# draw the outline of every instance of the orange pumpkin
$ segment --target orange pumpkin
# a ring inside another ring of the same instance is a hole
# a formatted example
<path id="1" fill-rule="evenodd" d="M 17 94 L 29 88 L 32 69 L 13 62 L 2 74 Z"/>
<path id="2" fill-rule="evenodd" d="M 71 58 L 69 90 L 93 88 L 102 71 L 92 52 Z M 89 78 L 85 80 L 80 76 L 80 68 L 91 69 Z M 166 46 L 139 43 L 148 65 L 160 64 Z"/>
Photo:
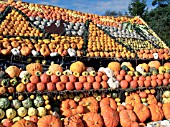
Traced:
<path id="1" fill-rule="evenodd" d="M 126 97 L 125 101 L 127 104 L 131 104 L 133 106 L 136 104 L 141 102 L 139 95 L 136 93 L 131 93 L 130 95 Z"/>
<path id="2" fill-rule="evenodd" d="M 17 66 L 9 66 L 5 71 L 10 77 L 11 78 L 18 77 L 21 71 Z"/>
<path id="3" fill-rule="evenodd" d="M 67 117 L 64 119 L 64 123 L 65 127 L 84 127 L 84 125 L 81 119 L 78 115 L 74 115 L 76 116 Z M 57 126 L 56 125 L 56 127 L 57 127 Z"/>
<path id="4" fill-rule="evenodd" d="M 56 72 L 61 72 L 62 73 L 63 71 L 62 67 L 60 65 L 56 64 L 51 64 L 53 65 L 50 65 L 48 69 L 52 74 L 56 74 Z"/>
<path id="5" fill-rule="evenodd" d="M 154 68 L 159 69 L 159 68 L 161 65 L 159 61 L 152 61 L 148 63 L 148 65 L 151 69 L 153 66 Z"/>
<path id="6" fill-rule="evenodd" d="M 154 95 L 149 94 L 147 98 L 147 103 L 150 104 L 157 104 L 157 100 Z"/>
<path id="7" fill-rule="evenodd" d="M 88 113 L 87 113 L 83 115 L 83 119 L 85 127 L 103 127 L 104 123 L 103 124 L 103 120 L 101 116 L 102 115 L 100 115 L 96 113 L 90 112 Z"/>
<path id="8" fill-rule="evenodd" d="M 30 121 L 28 121 L 24 119 L 20 120 L 13 125 L 11 126 L 14 127 L 36 127 L 34 123 Z M 43 127 L 45 127 L 44 125 Z"/>
<path id="9" fill-rule="evenodd" d="M 145 122 L 149 117 L 150 119 L 150 114 L 151 116 L 149 108 L 143 104 L 141 103 L 137 103 L 139 104 L 135 104 L 134 108 L 134 112 L 135 112 L 140 122 Z"/>
<path id="10" fill-rule="evenodd" d="M 41 64 L 39 63 L 30 63 L 32 64 L 28 64 L 26 67 L 26 69 L 31 75 L 35 75 L 37 71 L 38 71 L 42 73 L 43 68 Z"/>
<path id="11" fill-rule="evenodd" d="M 110 107 L 111 108 L 115 110 L 117 109 L 117 105 L 114 99 L 112 98 L 111 98 L 105 97 L 107 98 L 103 98 L 100 102 L 100 106 L 101 110 L 104 108 Z"/>
<path id="12" fill-rule="evenodd" d="M 108 64 L 108 68 L 109 68 L 114 71 L 120 71 L 121 67 L 120 63 L 118 62 L 111 62 Z"/>
<path id="13" fill-rule="evenodd" d="M 43 116 L 43 117 L 39 119 L 38 124 L 37 122 L 38 127 L 50 127 L 48 126 L 53 127 L 62 127 L 62 123 L 60 119 L 52 115 L 46 115 L 48 116 Z"/>
<path id="14" fill-rule="evenodd" d="M 79 61 L 76 62 L 71 64 L 70 69 L 72 72 L 76 72 L 80 74 L 84 71 L 85 71 L 85 67 L 84 63 L 83 63 Z"/>
<path id="15" fill-rule="evenodd" d="M 166 119 L 170 119 L 170 103 L 164 103 L 162 108 L 164 113 L 164 115 Z"/>

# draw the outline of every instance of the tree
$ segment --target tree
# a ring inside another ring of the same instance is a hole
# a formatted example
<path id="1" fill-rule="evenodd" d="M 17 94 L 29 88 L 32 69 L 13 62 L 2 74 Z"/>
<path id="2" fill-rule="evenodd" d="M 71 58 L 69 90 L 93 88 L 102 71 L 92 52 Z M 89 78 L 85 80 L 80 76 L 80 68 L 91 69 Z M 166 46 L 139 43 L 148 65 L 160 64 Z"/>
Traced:
<path id="1" fill-rule="evenodd" d="M 123 15 L 121 11 L 117 12 L 118 11 L 111 11 L 107 10 L 104 15 L 107 16 L 122 16 Z"/>
<path id="2" fill-rule="evenodd" d="M 146 0 L 131 0 L 133 1 L 129 4 L 128 9 L 130 15 L 133 16 L 139 16 L 143 18 L 146 16 L 147 8 Z"/>
<path id="3" fill-rule="evenodd" d="M 153 0 L 152 3 L 153 6 L 158 5 L 158 7 L 164 7 L 168 5 L 169 3 L 170 5 L 170 0 Z"/>

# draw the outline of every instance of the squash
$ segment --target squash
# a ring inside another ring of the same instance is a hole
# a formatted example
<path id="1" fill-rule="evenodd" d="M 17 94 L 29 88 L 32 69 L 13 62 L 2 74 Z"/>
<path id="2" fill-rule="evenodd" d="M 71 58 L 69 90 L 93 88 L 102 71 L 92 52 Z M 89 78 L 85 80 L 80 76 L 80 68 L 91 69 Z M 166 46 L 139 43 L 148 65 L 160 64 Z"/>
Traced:
<path id="1" fill-rule="evenodd" d="M 120 71 L 121 70 L 121 66 L 119 62 L 111 62 L 108 64 L 108 68 L 109 68 L 113 71 Z"/>
<path id="2" fill-rule="evenodd" d="M 141 102 L 139 95 L 136 93 L 131 93 L 130 95 L 126 97 L 125 101 L 127 104 L 131 104 L 133 106 L 136 104 Z"/>
<path id="3" fill-rule="evenodd" d="M 103 120 L 101 116 L 101 115 L 98 114 L 93 112 L 88 112 L 90 113 L 87 113 L 83 115 L 83 119 L 85 127 L 103 127 L 104 123 L 103 124 Z"/>
<path id="4" fill-rule="evenodd" d="M 10 108 L 6 110 L 6 117 L 10 119 L 13 119 L 16 115 L 16 111 L 14 109 Z"/>
<path id="5" fill-rule="evenodd" d="M 164 115 L 166 119 L 170 119 L 170 103 L 164 103 L 162 108 L 164 113 Z"/>
<path id="6" fill-rule="evenodd" d="M 16 100 L 12 100 L 12 104 L 11 104 L 13 108 L 18 109 L 21 107 L 21 102 L 19 100 L 15 99 Z"/>
<path id="7" fill-rule="evenodd" d="M 149 67 L 148 64 L 144 63 L 142 64 L 137 65 L 140 66 L 146 71 L 144 72 L 147 72 L 149 71 Z"/>
<path id="8" fill-rule="evenodd" d="M 92 112 L 97 113 L 98 111 L 99 106 L 97 100 L 93 97 L 85 97 L 87 98 L 83 98 L 79 103 L 80 106 L 81 104 L 84 108 L 85 113 L 90 112 Z"/>
<path id="9" fill-rule="evenodd" d="M 20 107 L 17 111 L 18 116 L 23 117 L 25 117 L 27 114 L 27 109 L 24 107 Z"/>
<path id="10" fill-rule="evenodd" d="M 45 108 L 43 107 L 38 107 L 37 110 L 37 114 L 40 118 L 41 117 L 45 116 L 47 112 Z"/>
<path id="11" fill-rule="evenodd" d="M 1 81 L 1 86 L 4 87 L 8 87 L 10 84 L 10 79 L 8 78 L 4 79 Z"/>
<path id="12" fill-rule="evenodd" d="M 33 122 L 23 119 L 21 120 L 20 120 L 13 125 L 11 126 L 14 127 L 36 127 L 36 126 Z"/>
<path id="13" fill-rule="evenodd" d="M 80 62 L 82 61 L 79 61 L 72 63 L 70 67 L 70 69 L 73 73 L 76 72 L 80 74 L 84 71 L 85 71 L 86 68 L 85 67 L 84 63 Z"/>
<path id="14" fill-rule="evenodd" d="M 28 99 L 22 101 L 22 105 L 26 108 L 28 108 L 32 107 L 32 100 L 30 98 L 26 98 Z"/>
<path id="15" fill-rule="evenodd" d="M 43 98 L 44 97 L 38 96 L 37 96 L 35 100 L 34 98 L 34 105 L 37 107 L 41 107 L 44 103 L 45 102 Z"/>
<path id="16" fill-rule="evenodd" d="M 147 107 L 149 107 L 151 114 L 151 120 L 154 121 L 158 121 L 163 119 L 164 115 L 163 111 L 162 111 L 161 107 L 160 107 L 156 104 L 151 104 Z"/>
<path id="17" fill-rule="evenodd" d="M 0 110 L 0 119 L 3 119 L 5 115 L 5 113 L 1 108 Z"/>
<path id="18" fill-rule="evenodd" d="M 21 70 L 16 66 L 8 66 L 10 67 L 6 68 L 5 72 L 10 76 L 10 78 L 18 77 L 20 74 Z"/>
<path id="19" fill-rule="evenodd" d="M 100 102 L 100 106 L 101 110 L 105 108 L 109 107 L 115 110 L 117 109 L 117 105 L 114 99 L 112 98 L 105 97 L 107 98 L 103 98 Z"/>
<path id="20" fill-rule="evenodd" d="M 3 109 L 7 109 L 10 104 L 10 101 L 6 98 L 0 98 L 0 108 Z"/>
<path id="21" fill-rule="evenodd" d="M 140 122 L 145 122 L 149 117 L 150 119 L 151 113 L 150 115 L 150 111 L 148 107 L 141 103 L 136 104 L 134 106 L 134 110 L 133 110 L 136 114 Z"/>
<path id="22" fill-rule="evenodd" d="M 133 123 L 137 121 L 137 117 L 135 113 L 131 110 L 121 110 L 119 114 L 120 119 L 120 123 L 122 127 L 131 127 Z"/>
<path id="23" fill-rule="evenodd" d="M 153 67 L 157 69 L 158 70 L 161 65 L 159 61 L 152 61 L 148 63 L 148 65 L 151 69 Z"/>
<path id="24" fill-rule="evenodd" d="M 50 65 L 48 69 L 52 74 L 56 74 L 56 72 L 61 72 L 62 73 L 63 71 L 62 67 L 60 65 L 56 64 L 51 64 L 53 65 Z"/>
<path id="25" fill-rule="evenodd" d="M 30 63 L 32 64 L 28 64 L 26 67 L 26 69 L 31 75 L 35 75 L 37 71 L 38 72 L 41 72 L 42 74 L 43 69 L 42 65 L 39 63 Z"/>
<path id="26" fill-rule="evenodd" d="M 50 127 L 62 127 L 62 123 L 60 119 L 52 115 L 46 115 L 48 116 L 43 116 L 43 117 L 39 119 L 38 124 L 37 122 L 38 127 L 49 127 L 50 124 Z"/>
<path id="27" fill-rule="evenodd" d="M 124 65 L 128 67 L 132 67 L 132 64 L 129 62 L 123 62 L 121 65 L 122 68 Z"/>
<path id="28" fill-rule="evenodd" d="M 37 109 L 36 109 L 32 107 L 28 109 L 28 116 L 36 116 L 37 114 Z"/>
<path id="29" fill-rule="evenodd" d="M 67 117 L 64 119 L 64 123 L 65 127 L 84 127 L 84 125 L 81 119 L 78 115 L 73 115 L 75 116 Z"/>

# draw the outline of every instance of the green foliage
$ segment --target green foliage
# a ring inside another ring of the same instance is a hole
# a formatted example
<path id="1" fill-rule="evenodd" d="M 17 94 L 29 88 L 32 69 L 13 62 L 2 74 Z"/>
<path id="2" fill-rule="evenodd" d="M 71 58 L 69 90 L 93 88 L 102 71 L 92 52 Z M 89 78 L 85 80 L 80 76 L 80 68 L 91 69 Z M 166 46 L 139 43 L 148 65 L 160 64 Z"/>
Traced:
<path id="1" fill-rule="evenodd" d="M 158 5 L 160 7 L 164 7 L 168 5 L 169 3 L 170 5 L 170 0 L 153 0 L 152 3 L 153 6 Z"/>

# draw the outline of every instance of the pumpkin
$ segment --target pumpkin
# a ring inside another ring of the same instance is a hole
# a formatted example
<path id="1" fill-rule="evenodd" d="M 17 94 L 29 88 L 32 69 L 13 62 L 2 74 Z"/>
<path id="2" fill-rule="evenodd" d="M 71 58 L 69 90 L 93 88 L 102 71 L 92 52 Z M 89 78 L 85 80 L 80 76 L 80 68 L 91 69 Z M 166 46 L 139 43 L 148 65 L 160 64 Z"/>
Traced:
<path id="1" fill-rule="evenodd" d="M 64 119 L 64 123 L 65 127 L 84 127 L 84 125 L 81 119 L 78 115 L 74 115 L 76 116 L 67 117 Z"/>
<path id="2" fill-rule="evenodd" d="M 120 123 L 122 127 L 131 127 L 133 123 L 137 121 L 137 117 L 135 113 L 131 110 L 121 110 L 119 114 L 120 119 Z"/>
<path id="3" fill-rule="evenodd" d="M 47 112 L 46 109 L 47 108 L 42 107 L 38 107 L 37 110 L 37 114 L 40 118 L 41 117 L 45 116 Z"/>
<path id="4" fill-rule="evenodd" d="M 37 71 L 38 72 L 41 72 L 42 74 L 43 69 L 42 65 L 39 63 L 30 63 L 32 64 L 28 64 L 26 67 L 26 69 L 31 75 L 35 75 Z"/>
<path id="5" fill-rule="evenodd" d="M 26 98 L 28 99 L 22 101 L 22 105 L 26 108 L 30 108 L 32 105 L 32 100 L 30 98 Z"/>
<path id="6" fill-rule="evenodd" d="M 16 100 L 12 100 L 12 104 L 11 104 L 13 108 L 17 109 L 21 107 L 21 102 L 19 100 L 15 99 Z"/>
<path id="7" fill-rule="evenodd" d="M 164 103 L 162 108 L 164 113 L 164 115 L 166 119 L 170 119 L 170 103 Z"/>
<path id="8" fill-rule="evenodd" d="M 67 117 L 69 117 L 76 114 L 76 112 L 73 112 L 76 110 L 77 106 L 76 102 L 74 100 L 70 99 L 66 99 L 65 101 L 62 101 L 60 109 L 62 114 L 63 115 Z"/>
<path id="9" fill-rule="evenodd" d="M 1 109 L 5 109 L 8 108 L 9 104 L 10 106 L 10 101 L 6 98 L 0 98 L 0 107 Z"/>
<path id="10" fill-rule="evenodd" d="M 79 105 L 82 105 L 85 109 L 84 108 L 85 113 L 90 112 L 94 112 L 94 113 L 98 112 L 99 105 L 98 104 L 97 100 L 93 97 L 85 97 L 87 98 L 83 98 L 79 103 Z"/>
<path id="11" fill-rule="evenodd" d="M 131 104 L 133 107 L 136 103 L 140 103 L 141 101 L 139 95 L 136 93 L 131 93 L 130 95 L 126 97 L 125 101 L 127 104 Z"/>
<path id="12" fill-rule="evenodd" d="M 39 77 L 35 75 L 32 75 L 30 78 L 30 82 L 34 84 L 37 84 L 39 81 Z"/>
<path id="13" fill-rule="evenodd" d="M 101 110 L 101 114 L 103 118 L 105 126 L 108 127 L 117 127 L 117 126 L 119 123 L 119 113 L 115 110 L 110 107 L 103 107 Z"/>
<path id="14" fill-rule="evenodd" d="M 37 107 L 41 107 L 44 103 L 45 102 L 43 98 L 44 97 L 38 96 L 37 96 L 35 100 L 34 98 L 34 105 Z"/>
<path id="15" fill-rule="evenodd" d="M 72 63 L 70 67 L 70 69 L 72 72 L 76 72 L 80 74 L 84 71 L 85 71 L 86 68 L 85 67 L 84 63 L 80 62 L 82 61 L 79 61 Z"/>
<path id="16" fill-rule="evenodd" d="M 46 89 L 46 85 L 44 83 L 40 82 L 36 84 L 36 89 L 39 91 L 44 91 Z"/>
<path id="17" fill-rule="evenodd" d="M 134 111 L 135 112 L 140 122 L 145 122 L 149 117 L 150 119 L 151 113 L 150 115 L 150 111 L 148 107 L 141 103 L 136 103 L 138 104 L 135 104 L 133 112 Z"/>
<path id="18" fill-rule="evenodd" d="M 60 65 L 56 64 L 51 64 L 53 65 L 50 65 L 48 69 L 52 74 L 56 74 L 56 72 L 61 72 L 62 73 L 63 71 L 62 67 Z"/>
<path id="19" fill-rule="evenodd" d="M 44 75 L 43 73 L 40 77 L 41 82 L 46 84 L 46 83 L 50 82 L 50 76 L 44 73 Z"/>
<path id="20" fill-rule="evenodd" d="M 37 113 L 37 109 L 32 107 L 28 109 L 28 116 L 35 116 Z"/>
<path id="21" fill-rule="evenodd" d="M 102 117 L 98 114 L 96 113 L 90 112 L 83 115 L 84 126 L 85 125 L 87 127 L 103 127 L 104 124 L 103 121 Z"/>
<path id="22" fill-rule="evenodd" d="M 105 97 L 107 98 L 103 98 L 100 102 L 100 106 L 101 110 L 105 108 L 109 107 L 115 110 L 117 109 L 117 105 L 114 99 L 112 98 Z"/>
<path id="23" fill-rule="evenodd" d="M 152 61 L 148 63 L 148 65 L 150 68 L 154 68 L 153 67 L 157 69 L 159 69 L 159 68 L 161 65 L 159 61 Z"/>
<path id="24" fill-rule="evenodd" d="M 5 87 L 0 87 L 0 95 L 5 94 L 7 90 L 6 89 Z"/>
<path id="25" fill-rule="evenodd" d="M 60 119 L 52 115 L 46 115 L 48 116 L 43 116 L 43 117 L 39 119 L 38 124 L 37 122 L 38 127 L 50 127 L 48 126 L 53 127 L 62 127 L 62 123 Z"/>
<path id="26" fill-rule="evenodd" d="M 20 107 L 17 111 L 18 116 L 23 117 L 27 115 L 27 109 L 24 107 Z"/>
<path id="27" fill-rule="evenodd" d="M 11 126 L 14 127 L 36 127 L 34 123 L 30 121 L 23 119 L 21 120 L 20 120 L 13 125 Z"/>
<path id="28" fill-rule="evenodd" d="M 108 68 L 109 68 L 113 71 L 120 71 L 121 67 L 120 63 L 118 62 L 111 62 L 108 64 Z"/>
<path id="29" fill-rule="evenodd" d="M 147 103 L 150 104 L 157 104 L 157 100 L 154 95 L 149 94 L 147 98 Z"/>
<path id="30" fill-rule="evenodd" d="M 121 65 L 121 67 L 125 65 L 125 66 L 130 67 L 132 67 L 132 64 L 129 62 L 123 62 Z"/>
<path id="31" fill-rule="evenodd" d="M 161 107 L 160 107 L 156 104 L 151 104 L 147 107 L 149 107 L 151 114 L 151 120 L 154 121 L 158 121 L 163 119 L 164 115 L 163 111 L 162 111 Z"/>
<path id="32" fill-rule="evenodd" d="M 1 108 L 0 110 L 0 119 L 3 119 L 5 115 L 5 113 Z"/>
<path id="33" fill-rule="evenodd" d="M 16 111 L 14 109 L 10 108 L 6 110 L 6 117 L 10 119 L 13 119 L 16 115 Z"/>
<path id="34" fill-rule="evenodd" d="M 141 66 L 145 71 L 146 72 L 150 71 L 149 70 L 149 68 L 148 64 L 144 63 L 143 64 L 139 64 L 139 66 Z"/>
<path id="35" fill-rule="evenodd" d="M 8 66 L 10 67 L 6 68 L 5 72 L 10 76 L 10 78 L 18 77 L 20 74 L 21 70 L 16 66 Z"/>

